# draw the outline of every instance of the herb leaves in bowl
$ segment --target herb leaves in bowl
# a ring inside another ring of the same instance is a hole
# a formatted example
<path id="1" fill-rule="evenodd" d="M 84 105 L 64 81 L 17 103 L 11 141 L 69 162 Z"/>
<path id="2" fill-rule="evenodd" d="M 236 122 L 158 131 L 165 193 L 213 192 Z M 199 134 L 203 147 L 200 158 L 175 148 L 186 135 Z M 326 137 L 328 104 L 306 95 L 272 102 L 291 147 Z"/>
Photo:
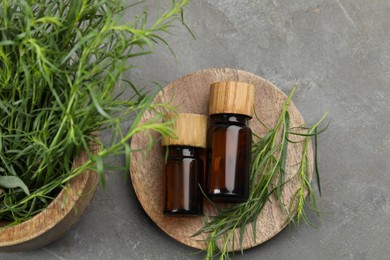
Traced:
<path id="1" fill-rule="evenodd" d="M 172 7 L 158 18 L 154 24 L 148 26 L 146 19 L 146 12 L 131 22 L 121 22 L 125 7 L 118 1 L 99 0 L 41 1 L 18 0 L 10 1 L 4 0 L 0 6 L 0 184 L 0 220 L 6 220 L 17 225 L 43 210 L 70 179 L 87 169 L 97 170 L 104 185 L 105 156 L 125 153 L 129 159 L 130 148 L 127 142 L 135 133 L 152 129 L 163 134 L 171 134 L 169 125 L 147 122 L 142 125 L 137 125 L 138 115 L 147 109 L 153 109 L 155 105 L 151 103 L 151 98 L 130 82 L 121 78 L 123 73 L 132 68 L 130 62 L 133 57 L 152 53 L 154 44 L 160 42 L 167 44 L 162 37 L 176 21 L 183 23 L 183 7 L 187 5 L 188 0 L 174 1 Z M 125 85 L 135 93 L 132 98 L 125 100 L 116 94 L 115 89 L 118 84 Z M 109 128 L 112 134 L 111 143 L 105 145 L 98 139 L 96 133 Z M 79 167 L 72 167 L 73 159 L 83 150 L 87 152 L 88 160 Z M 130 119 L 132 114 L 136 118 L 129 130 L 122 130 L 122 122 Z M 91 153 L 88 143 L 100 144 L 100 151 L 96 154 Z"/>

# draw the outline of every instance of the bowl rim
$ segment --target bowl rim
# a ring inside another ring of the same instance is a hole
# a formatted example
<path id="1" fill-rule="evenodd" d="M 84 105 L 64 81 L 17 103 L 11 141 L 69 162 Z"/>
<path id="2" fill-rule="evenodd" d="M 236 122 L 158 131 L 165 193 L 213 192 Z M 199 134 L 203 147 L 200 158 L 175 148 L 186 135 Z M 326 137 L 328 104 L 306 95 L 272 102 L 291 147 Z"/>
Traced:
<path id="1" fill-rule="evenodd" d="M 89 170 L 85 170 L 66 183 L 59 193 L 48 206 L 39 213 L 30 219 L 13 226 L 7 226 L 0 229 L 0 252 L 15 252 L 38 248 L 50 243 L 62 236 L 67 231 L 77 222 L 91 201 L 96 190 L 99 180 L 97 172 Z M 74 158 L 73 165 L 76 167 L 81 165 L 88 160 L 87 152 L 83 151 Z M 91 153 L 97 153 L 98 150 L 96 145 L 90 145 Z"/>

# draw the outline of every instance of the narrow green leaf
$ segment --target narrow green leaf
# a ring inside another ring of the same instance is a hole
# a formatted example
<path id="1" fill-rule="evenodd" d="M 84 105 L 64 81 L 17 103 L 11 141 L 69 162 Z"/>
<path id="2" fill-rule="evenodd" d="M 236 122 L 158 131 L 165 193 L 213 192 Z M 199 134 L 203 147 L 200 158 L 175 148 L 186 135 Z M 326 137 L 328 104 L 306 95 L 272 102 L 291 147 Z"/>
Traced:
<path id="1" fill-rule="evenodd" d="M 89 93 L 94 105 L 99 113 L 103 116 L 107 118 L 107 119 L 111 119 L 111 118 L 104 110 L 101 106 L 96 96 L 94 91 L 92 90 L 90 86 L 88 86 Z"/>
<path id="2" fill-rule="evenodd" d="M 5 106 L 1 100 L 0 101 L 0 110 L 1 108 L 3 112 L 5 112 L 9 117 L 11 114 L 9 110 L 8 110 L 6 106 Z"/>
<path id="3" fill-rule="evenodd" d="M 129 172 L 130 170 L 130 164 L 131 156 L 130 158 L 131 150 L 131 149 L 128 143 L 127 142 L 123 144 L 125 149 L 125 154 L 124 152 L 125 160 L 125 166 L 126 172 Z M 127 181 L 129 175 L 127 174 L 125 174 L 126 178 L 125 176 L 125 181 Z"/>
<path id="4" fill-rule="evenodd" d="M 35 22 L 40 23 L 50 23 L 60 26 L 61 24 L 58 18 L 57 17 L 53 17 L 45 16 L 47 17 L 42 17 L 36 20 L 35 21 Z"/>
<path id="5" fill-rule="evenodd" d="M 317 135 L 318 137 L 317 126 L 314 130 L 314 161 L 316 177 L 317 185 L 319 191 L 320 197 L 322 194 L 321 189 L 320 176 L 318 166 L 318 150 Z"/>
<path id="6" fill-rule="evenodd" d="M 13 45 L 15 44 L 15 42 L 10 40 L 3 40 L 1 41 L 0 42 L 0 46 Z"/>
<path id="7" fill-rule="evenodd" d="M 19 177 L 15 176 L 0 176 L 0 185 L 1 187 L 10 189 L 11 188 L 21 188 L 27 195 L 31 195 L 30 194 L 28 187 L 25 184 Z"/>
<path id="8" fill-rule="evenodd" d="M 286 167 L 287 158 L 288 146 L 288 141 L 285 139 L 288 139 L 288 131 L 290 124 L 290 116 L 288 111 L 286 111 L 284 122 L 283 130 L 283 137 L 281 137 L 285 140 L 282 140 L 283 144 L 282 148 L 281 149 L 280 162 L 281 160 L 280 167 L 280 172 L 277 187 L 277 192 L 276 192 L 278 199 L 279 203 L 282 205 L 281 201 L 282 193 L 285 181 Z"/>
<path id="9" fill-rule="evenodd" d="M 100 180 L 101 183 L 103 188 L 106 186 L 105 176 L 103 160 L 102 157 L 101 157 L 97 155 L 93 155 L 92 160 L 95 162 L 96 166 L 96 171 L 98 172 Z"/>

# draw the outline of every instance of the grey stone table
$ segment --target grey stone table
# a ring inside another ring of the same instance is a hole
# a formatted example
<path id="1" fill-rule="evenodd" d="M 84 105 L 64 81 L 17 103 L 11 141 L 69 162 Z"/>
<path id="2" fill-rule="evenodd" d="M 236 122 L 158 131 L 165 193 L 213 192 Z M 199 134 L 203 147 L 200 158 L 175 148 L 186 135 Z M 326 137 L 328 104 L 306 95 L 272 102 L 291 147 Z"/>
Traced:
<path id="1" fill-rule="evenodd" d="M 158 46 L 154 55 L 138 58 L 134 63 L 139 67 L 128 75 L 137 85 L 150 86 L 156 81 L 163 85 L 186 74 L 205 68 L 216 67 L 227 67 L 249 71 L 271 81 L 287 93 L 295 83 L 298 87 L 294 102 L 308 123 L 314 123 L 325 111 L 329 111 L 330 127 L 319 139 L 319 156 L 323 195 L 318 202 L 323 218 L 316 229 L 303 224 L 289 227 L 267 242 L 245 252 L 244 256 L 236 254 L 235 259 L 389 259 L 390 203 L 390 2 L 386 0 L 314 0 L 310 1 L 268 0 L 257 1 L 193 0 L 186 10 L 185 19 L 195 35 L 196 40 L 182 27 L 177 27 L 174 35 L 167 37 L 177 57 L 173 56 L 165 46 Z M 129 181 L 124 181 L 125 172 L 107 172 L 107 187 L 99 190 L 86 214 L 72 231 L 56 242 L 39 250 L 14 254 L 0 254 L 0 259 L 200 259 L 204 254 L 176 242 L 161 231 L 146 215 L 137 200 Z M 171 1 L 146 1 L 151 10 L 161 12 Z M 131 19 L 141 6 L 128 12 L 127 19 Z M 130 118 L 123 127 L 128 127 L 131 122 Z M 117 163 L 123 163 L 123 158 L 117 158 Z"/>

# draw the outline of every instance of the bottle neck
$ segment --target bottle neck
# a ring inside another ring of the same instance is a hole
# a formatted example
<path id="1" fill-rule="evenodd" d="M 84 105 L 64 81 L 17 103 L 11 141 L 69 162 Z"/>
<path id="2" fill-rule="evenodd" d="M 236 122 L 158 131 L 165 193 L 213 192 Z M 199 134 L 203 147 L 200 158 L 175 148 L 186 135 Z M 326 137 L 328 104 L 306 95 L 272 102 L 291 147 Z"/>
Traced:
<path id="1" fill-rule="evenodd" d="M 199 157 L 201 148 L 197 147 L 185 146 L 181 146 L 176 145 L 172 146 L 169 146 L 167 147 L 168 151 L 168 157 Z"/>
<path id="2" fill-rule="evenodd" d="M 212 114 L 214 115 L 210 115 L 210 120 L 211 118 L 212 123 L 231 123 L 248 125 L 248 123 L 250 119 L 250 117 L 246 115 L 234 114 Z"/>

